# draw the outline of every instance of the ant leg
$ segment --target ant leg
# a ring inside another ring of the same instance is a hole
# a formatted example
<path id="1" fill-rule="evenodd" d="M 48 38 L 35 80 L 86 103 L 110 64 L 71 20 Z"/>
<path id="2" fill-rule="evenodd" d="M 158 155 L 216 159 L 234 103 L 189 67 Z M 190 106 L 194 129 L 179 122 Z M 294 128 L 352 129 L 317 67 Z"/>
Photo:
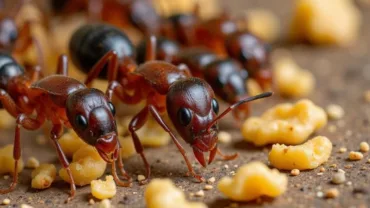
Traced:
<path id="1" fill-rule="evenodd" d="M 172 132 L 168 126 L 163 120 L 157 110 L 153 105 L 149 105 L 148 108 L 151 113 L 156 120 L 161 126 L 165 131 L 169 133 L 173 141 L 184 158 L 184 160 L 185 160 L 190 174 L 199 181 L 203 183 L 204 179 L 201 175 L 196 174 L 186 154 L 186 152 L 175 136 Z"/>
<path id="2" fill-rule="evenodd" d="M 118 166 L 122 176 L 127 180 L 130 182 L 132 181 L 132 179 L 127 173 L 124 169 L 124 165 L 122 160 L 122 156 L 121 149 L 123 147 L 120 147 L 119 154 L 118 162 Z"/>
<path id="3" fill-rule="evenodd" d="M 3 106 L 4 106 L 5 110 L 9 113 L 14 117 L 16 118 L 18 114 L 18 110 L 17 105 L 16 105 L 14 100 L 13 99 L 5 90 L 1 89 L 0 90 L 0 101 Z"/>
<path id="4" fill-rule="evenodd" d="M 156 50 L 157 40 L 155 36 L 154 35 L 150 35 L 148 38 L 148 40 L 146 46 L 146 55 L 145 60 L 147 61 L 151 61 L 156 59 Z"/>
<path id="5" fill-rule="evenodd" d="M 98 77 L 100 73 L 104 68 L 105 65 L 108 64 L 108 82 L 110 82 L 116 80 L 117 75 L 118 71 L 118 59 L 117 52 L 112 50 L 111 50 L 104 55 L 92 68 L 87 75 L 85 82 L 84 82 L 86 86 L 91 87 L 92 81 Z"/>
<path id="6" fill-rule="evenodd" d="M 76 190 L 75 182 L 70 169 L 68 160 L 65 155 L 58 141 L 58 140 L 61 135 L 63 130 L 63 126 L 60 124 L 53 124 L 52 131 L 51 129 L 50 135 L 51 139 L 53 142 L 53 144 L 57 151 L 58 157 L 61 163 L 66 170 L 70 180 L 70 195 L 66 201 L 67 202 L 68 202 L 74 198 Z"/>
<path id="7" fill-rule="evenodd" d="M 131 134 L 134 144 L 136 152 L 141 156 L 143 161 L 145 165 L 146 171 L 146 179 L 142 181 L 140 181 L 140 184 L 144 184 L 148 182 L 151 174 L 150 166 L 143 152 L 143 148 L 140 140 L 136 132 L 138 130 L 144 125 L 147 120 L 149 112 L 147 107 L 145 107 L 136 115 L 133 118 L 129 124 L 129 130 Z"/>
<path id="8" fill-rule="evenodd" d="M 230 154 L 232 155 L 227 155 L 223 154 L 219 148 L 217 147 L 216 146 L 217 150 L 217 154 L 221 156 L 223 160 L 228 161 L 228 160 L 232 160 L 236 159 L 239 155 L 238 153 Z"/>
<path id="9" fill-rule="evenodd" d="M 32 83 L 38 81 L 36 80 L 40 80 L 39 79 L 42 74 L 40 66 L 37 66 L 33 67 L 33 69 L 30 74 L 31 81 Z"/>
<path id="10" fill-rule="evenodd" d="M 120 100 L 127 104 L 136 104 L 141 100 L 141 96 L 140 93 L 133 93 L 133 95 L 129 95 L 129 94 L 125 92 L 122 85 L 116 81 L 111 81 L 113 82 L 110 82 L 106 91 L 106 94 L 109 100 L 111 101 L 113 97 L 113 94 L 117 96 Z"/>
<path id="11" fill-rule="evenodd" d="M 63 54 L 59 56 L 58 61 L 56 74 L 60 74 L 66 76 L 68 76 L 68 57 L 64 54 Z"/>
<path id="12" fill-rule="evenodd" d="M 45 119 L 46 118 L 39 114 L 36 119 L 30 118 L 29 118 L 24 114 L 20 114 L 17 118 L 16 123 L 14 143 L 13 152 L 13 157 L 15 161 L 13 175 L 13 179 L 11 184 L 9 188 L 0 190 L 0 194 L 5 194 L 10 192 L 14 190 L 17 184 L 18 180 L 18 168 L 19 160 L 21 157 L 21 149 L 20 132 L 20 128 L 23 127 L 29 130 L 35 130 L 41 127 L 45 120 Z"/>

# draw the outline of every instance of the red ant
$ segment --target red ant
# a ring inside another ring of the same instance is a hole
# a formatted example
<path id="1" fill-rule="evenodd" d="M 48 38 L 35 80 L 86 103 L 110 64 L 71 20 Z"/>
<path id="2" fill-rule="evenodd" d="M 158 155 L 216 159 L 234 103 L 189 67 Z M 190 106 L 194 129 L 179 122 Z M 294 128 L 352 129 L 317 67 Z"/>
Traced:
<path id="1" fill-rule="evenodd" d="M 218 115 L 219 107 L 212 89 L 210 85 L 202 79 L 191 77 L 187 68 L 182 66 L 178 67 L 169 63 L 161 61 L 154 61 L 155 57 L 156 41 L 155 37 L 151 36 L 147 47 L 146 62 L 138 67 L 137 67 L 126 61 L 129 57 L 120 58 L 117 52 L 112 49 L 99 60 L 97 62 L 88 74 L 85 83 L 87 86 L 91 85 L 93 80 L 98 77 L 99 73 L 107 67 L 108 73 L 108 87 L 107 94 L 110 100 L 114 94 L 123 102 L 129 104 L 136 104 L 146 99 L 146 105 L 139 113 L 134 116 L 129 125 L 129 130 L 133 139 L 136 151 L 141 156 L 146 168 L 146 180 L 140 182 L 144 184 L 150 179 L 150 166 L 143 152 L 143 148 L 136 132 L 144 125 L 150 113 L 158 123 L 165 131 L 169 133 L 173 141 L 185 159 L 190 174 L 200 181 L 204 180 L 202 176 L 196 174 L 193 169 L 184 149 L 172 131 L 164 121 L 160 114 L 167 112 L 174 126 L 183 139 L 192 146 L 194 154 L 198 161 L 202 166 L 206 166 L 207 163 L 204 157 L 204 152 L 210 152 L 208 161 L 208 165 L 214 160 L 216 153 L 220 154 L 225 160 L 230 160 L 236 158 L 239 154 L 227 155 L 223 155 L 217 146 L 218 120 L 237 107 L 245 103 L 253 100 L 271 96 L 272 92 L 264 93 L 254 97 L 248 97 L 228 107 L 225 111 Z M 104 37 L 109 33 L 108 29 L 100 38 L 103 42 L 94 42 L 86 43 L 87 45 L 94 44 L 99 45 L 104 43 Z M 84 59 L 83 54 L 77 54 L 76 51 L 71 51 L 72 56 L 78 57 L 81 63 Z M 70 42 L 70 45 L 78 45 L 78 42 Z M 89 34 L 93 36 L 99 31 L 91 32 Z M 94 40 L 87 37 L 86 40 Z"/>
<path id="2" fill-rule="evenodd" d="M 48 120 L 52 122 L 52 128 L 50 133 L 50 137 L 57 152 L 60 162 L 67 171 L 70 181 L 70 196 L 67 201 L 71 200 L 75 195 L 76 189 L 72 174 L 69 168 L 69 163 L 58 141 L 63 132 L 63 126 L 71 128 L 87 143 L 95 147 L 100 155 L 107 163 L 111 163 L 113 176 L 117 184 L 121 186 L 131 186 L 130 182 L 122 182 L 117 175 L 116 168 L 117 159 L 120 172 L 126 179 L 130 179 L 124 169 L 121 155 L 120 146 L 117 136 L 117 130 L 114 116 L 115 112 L 115 108 L 104 93 L 96 89 L 88 88 L 78 80 L 68 77 L 68 61 L 66 55 L 61 55 L 58 62 L 57 74 L 45 77 L 38 80 L 40 69 L 36 68 L 31 77 L 26 76 L 22 68 L 8 55 L 3 52 L 0 56 L 1 63 L 0 70 L 0 100 L 4 108 L 13 116 L 17 118 L 16 124 L 13 155 L 15 163 L 12 182 L 9 188 L 0 190 L 1 194 L 9 193 L 16 187 L 18 178 L 18 164 L 21 154 L 20 128 L 22 127 L 28 130 L 34 130 L 38 129 Z M 31 117 L 32 112 L 36 112 L 36 118 Z"/>
<path id="3" fill-rule="evenodd" d="M 18 28 L 15 22 L 15 19 L 22 7 L 25 3 L 31 0 L 20 0 L 15 8 L 8 14 L 3 14 L 5 13 L 0 14 L 0 49 L 12 53 L 13 57 L 16 57 L 17 55 L 21 55 L 29 49 L 33 44 L 36 48 L 38 53 L 38 63 L 44 68 L 44 63 L 41 46 L 39 42 L 31 33 L 31 25 L 32 23 L 28 21 L 23 24 L 21 28 Z"/>

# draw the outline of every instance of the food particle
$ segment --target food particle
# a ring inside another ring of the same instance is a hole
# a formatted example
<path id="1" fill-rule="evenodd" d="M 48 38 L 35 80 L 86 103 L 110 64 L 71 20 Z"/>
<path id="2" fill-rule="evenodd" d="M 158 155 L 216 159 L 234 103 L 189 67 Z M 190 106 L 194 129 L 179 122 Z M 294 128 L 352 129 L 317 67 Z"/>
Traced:
<path id="1" fill-rule="evenodd" d="M 370 163 L 370 159 L 369 160 L 368 158 L 367 163 Z"/>
<path id="2" fill-rule="evenodd" d="M 15 118 L 10 115 L 6 110 L 2 109 L 0 109 L 0 128 L 3 129 L 8 129 L 14 126 L 16 122 Z"/>
<path id="3" fill-rule="evenodd" d="M 351 169 L 353 166 L 349 164 L 347 165 L 345 165 L 344 168 L 349 169 Z"/>
<path id="4" fill-rule="evenodd" d="M 21 204 L 20 208 L 33 208 L 33 207 L 27 204 Z"/>
<path id="5" fill-rule="evenodd" d="M 6 180 L 10 178 L 10 176 L 9 175 L 5 175 L 2 177 Z"/>
<path id="6" fill-rule="evenodd" d="M 360 151 L 363 152 L 368 152 L 370 148 L 368 143 L 366 142 L 361 142 L 360 145 Z"/>
<path id="7" fill-rule="evenodd" d="M 338 105 L 334 104 L 330 104 L 332 105 L 327 106 L 326 111 L 329 118 L 329 119 L 336 120 L 341 119 L 344 115 L 344 111 L 342 107 Z"/>
<path id="8" fill-rule="evenodd" d="M 208 179 L 207 182 L 208 184 L 212 184 L 216 181 L 215 177 L 212 177 Z"/>
<path id="9" fill-rule="evenodd" d="M 204 190 L 209 190 L 213 189 L 213 186 L 211 185 L 205 185 L 204 188 Z"/>
<path id="10" fill-rule="evenodd" d="M 199 0 L 195 1 L 183 0 L 179 0 L 175 1 L 171 0 L 153 0 L 152 3 L 155 8 L 161 16 L 169 17 L 169 16 L 177 14 L 184 14 L 193 12 L 195 4 L 196 2 L 199 6 L 200 10 L 199 9 L 199 14 L 201 19 L 208 19 L 216 16 L 219 14 L 220 10 L 216 0 Z"/>
<path id="11" fill-rule="evenodd" d="M 142 181 L 146 179 L 144 175 L 138 175 L 137 179 L 139 180 L 137 181 Z"/>
<path id="12" fill-rule="evenodd" d="M 174 186 L 173 182 L 169 179 L 153 179 L 148 185 L 145 191 L 145 199 L 147 208 L 172 208 L 176 207 L 197 208 L 205 208 L 207 207 L 204 203 L 200 202 L 191 202 L 187 201 L 184 193 L 178 188 Z"/>
<path id="13" fill-rule="evenodd" d="M 49 188 L 56 177 L 56 171 L 57 173 L 55 166 L 52 164 L 42 164 L 34 170 L 32 172 L 32 188 L 39 189 L 44 189 Z"/>
<path id="14" fill-rule="evenodd" d="M 106 167 L 106 163 L 101 157 L 95 148 L 91 146 L 87 145 L 82 147 L 77 151 L 73 155 L 72 163 L 70 163 L 70 168 L 75 184 L 81 186 L 85 185 L 90 184 L 91 181 L 96 179 L 100 177 L 104 174 Z M 70 183 L 70 180 L 65 169 L 63 167 L 59 172 L 60 177 L 66 182 Z"/>
<path id="15" fill-rule="evenodd" d="M 363 154 L 360 152 L 351 151 L 349 154 L 349 159 L 353 161 L 361 160 L 363 158 Z"/>
<path id="16" fill-rule="evenodd" d="M 287 56 L 278 58 L 273 61 L 273 67 L 274 77 L 276 81 L 276 85 L 279 92 L 283 97 L 303 97 L 309 95 L 314 90 L 315 86 L 315 78 L 311 71 L 301 68 L 290 56 Z"/>
<path id="17" fill-rule="evenodd" d="M 92 197 L 89 201 L 90 206 L 91 205 L 95 204 L 94 198 L 93 200 Z"/>
<path id="18" fill-rule="evenodd" d="M 369 103 L 370 103 L 370 90 L 366 90 L 368 91 L 365 91 L 364 96 L 365 101 Z"/>
<path id="19" fill-rule="evenodd" d="M 339 192 L 338 189 L 334 188 L 331 188 L 327 190 L 325 194 L 326 198 L 335 198 L 339 196 Z"/>
<path id="20" fill-rule="evenodd" d="M 247 82 L 246 83 L 248 91 L 251 97 L 252 96 L 253 96 L 263 93 L 263 89 L 262 88 L 255 79 L 251 78 L 248 78 Z M 260 102 L 262 100 L 256 100 L 256 102 Z"/>
<path id="21" fill-rule="evenodd" d="M 79 137 L 75 132 L 73 129 L 69 129 L 67 132 L 62 135 L 58 141 L 64 153 L 67 157 L 71 158 L 75 152 L 79 150 L 82 146 L 86 146 L 87 144 L 81 139 Z"/>
<path id="22" fill-rule="evenodd" d="M 302 170 L 309 169 L 313 169 L 319 166 L 328 160 L 330 156 L 332 149 L 332 145 L 331 141 L 327 138 L 322 136 L 318 136 L 300 145 L 294 146 L 289 146 L 277 144 L 273 145 L 271 150 L 269 154 L 269 160 L 272 166 L 279 169 L 289 170 L 296 169 Z"/>
<path id="23" fill-rule="evenodd" d="M 230 167 L 226 164 L 222 167 L 224 167 L 224 169 L 228 169 Z"/>
<path id="24" fill-rule="evenodd" d="M 14 171 L 15 161 L 13 158 L 13 150 L 14 148 L 12 144 L 10 144 L 0 148 L 0 174 L 13 173 Z M 22 171 L 24 166 L 22 158 L 21 157 L 18 163 L 18 173 Z"/>
<path id="25" fill-rule="evenodd" d="M 109 199 L 105 199 L 101 201 L 99 205 L 99 208 L 112 208 L 112 207 L 111 203 Z"/>
<path id="26" fill-rule="evenodd" d="M 106 181 L 99 180 L 95 180 L 91 181 L 91 192 L 94 197 L 101 200 L 104 199 L 111 198 L 116 195 L 116 185 L 111 175 L 107 175 L 109 176 L 106 176 Z"/>
<path id="27" fill-rule="evenodd" d="M 327 170 L 323 167 L 321 167 L 320 170 L 320 172 L 325 172 Z"/>
<path id="28" fill-rule="evenodd" d="M 323 172 L 321 172 L 317 173 L 318 176 L 322 176 L 323 174 Z"/>
<path id="29" fill-rule="evenodd" d="M 246 14 L 246 18 L 247 24 L 246 24 L 248 31 L 249 31 L 264 40 L 264 41 L 271 42 L 275 41 L 278 37 L 280 33 L 280 24 L 279 20 L 275 14 L 274 14 L 270 11 L 263 9 L 250 9 L 245 12 Z"/>
<path id="30" fill-rule="evenodd" d="M 350 182 L 349 180 L 346 184 L 347 186 L 351 186 L 352 184 L 351 180 Z"/>
<path id="31" fill-rule="evenodd" d="M 359 33 L 361 22 L 361 13 L 356 7 L 354 1 L 342 0 L 297 0 L 295 6 L 293 18 L 291 25 L 290 34 L 291 39 L 298 41 L 307 41 L 314 44 L 330 44 L 342 46 L 348 46 L 355 42 Z M 341 24 L 335 24 L 339 22 Z"/>
<path id="32" fill-rule="evenodd" d="M 229 198 L 236 201 L 248 201 L 256 199 L 262 196 L 276 197 L 282 194 L 286 191 L 288 182 L 287 178 L 285 174 L 281 174 L 278 170 L 274 169 L 270 169 L 264 164 L 260 162 L 252 162 L 242 166 L 238 169 L 236 174 L 232 178 L 228 177 L 224 177 L 219 181 L 218 185 L 218 189 Z"/>
<path id="33" fill-rule="evenodd" d="M 280 104 L 268 110 L 259 117 L 249 117 L 244 123 L 241 130 L 245 140 L 253 143 L 257 146 L 261 146 L 272 143 L 289 144 L 299 144 L 303 142 L 315 131 L 326 125 L 327 121 L 326 115 L 323 109 L 317 106 L 308 100 L 299 100 L 295 105 L 288 103 Z"/>
<path id="34" fill-rule="evenodd" d="M 321 191 L 318 191 L 316 195 L 317 197 L 322 198 L 324 195 L 325 194 Z"/>
<path id="35" fill-rule="evenodd" d="M 347 152 L 347 148 L 343 147 L 342 147 L 339 149 L 339 153 L 343 153 Z"/>
<path id="36" fill-rule="evenodd" d="M 294 176 L 298 176 L 300 174 L 300 170 L 298 169 L 295 169 L 291 170 L 291 175 Z"/>
<path id="37" fill-rule="evenodd" d="M 136 151 L 132 138 L 129 136 L 125 137 L 119 137 L 119 139 L 121 146 L 122 146 L 121 151 L 122 158 L 126 159 L 136 154 Z"/>
<path id="38" fill-rule="evenodd" d="M 34 157 L 30 157 L 27 161 L 26 166 L 28 168 L 34 169 L 40 166 L 40 162 Z"/>
<path id="39" fill-rule="evenodd" d="M 223 143 L 230 143 L 232 139 L 231 136 L 231 134 L 225 131 L 220 131 L 218 134 L 218 142 Z"/>
<path id="40" fill-rule="evenodd" d="M 12 201 L 8 198 L 5 198 L 2 202 L 3 205 L 9 205 L 11 202 Z"/>
<path id="41" fill-rule="evenodd" d="M 329 132 L 332 133 L 336 132 L 337 128 L 335 125 L 330 125 L 328 128 Z"/>
<path id="42" fill-rule="evenodd" d="M 196 192 L 194 196 L 199 197 L 204 197 L 204 191 L 202 190 L 198 190 L 200 191 Z"/>

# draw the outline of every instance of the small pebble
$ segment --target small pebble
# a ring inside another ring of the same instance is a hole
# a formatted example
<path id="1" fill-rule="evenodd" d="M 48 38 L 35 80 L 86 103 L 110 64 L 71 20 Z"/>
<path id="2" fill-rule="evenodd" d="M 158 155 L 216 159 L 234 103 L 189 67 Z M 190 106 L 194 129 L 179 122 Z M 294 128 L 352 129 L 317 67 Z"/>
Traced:
<path id="1" fill-rule="evenodd" d="M 216 181 L 215 177 L 212 177 L 208 179 L 207 182 L 207 183 L 212 184 Z"/>
<path id="2" fill-rule="evenodd" d="M 92 197 L 89 201 L 90 206 L 91 205 L 95 204 L 94 198 L 93 200 Z"/>
<path id="3" fill-rule="evenodd" d="M 349 154 L 349 159 L 353 161 L 360 160 L 363 158 L 363 154 L 360 152 L 351 151 Z"/>
<path id="4" fill-rule="evenodd" d="M 337 166 L 337 164 L 332 164 L 328 167 L 336 168 Z"/>
<path id="5" fill-rule="evenodd" d="M 317 197 L 321 198 L 325 195 L 324 194 L 322 191 L 318 191 L 316 195 L 317 195 Z"/>
<path id="6" fill-rule="evenodd" d="M 342 169 L 338 169 L 337 172 L 345 173 L 346 172 Z"/>
<path id="7" fill-rule="evenodd" d="M 2 202 L 3 205 L 9 205 L 11 201 L 9 198 L 5 198 Z"/>
<path id="8" fill-rule="evenodd" d="M 99 205 L 99 208 L 111 208 L 112 207 L 111 203 L 109 199 L 105 199 L 101 201 Z"/>
<path id="9" fill-rule="evenodd" d="M 232 139 L 231 134 L 225 131 L 220 131 L 218 134 L 218 141 L 221 143 L 230 143 Z"/>
<path id="10" fill-rule="evenodd" d="M 332 189 L 328 189 L 325 194 L 326 198 L 335 198 L 339 196 L 339 192 L 338 189 L 334 188 L 330 188 Z"/>
<path id="11" fill-rule="evenodd" d="M 329 132 L 333 133 L 336 132 L 337 128 L 335 125 L 330 125 L 328 128 Z"/>
<path id="12" fill-rule="evenodd" d="M 146 179 L 147 178 L 143 175 L 138 175 L 137 178 L 138 181 L 142 181 Z"/>
<path id="13" fill-rule="evenodd" d="M 324 174 L 323 172 L 316 173 L 318 174 L 316 175 L 320 176 Z"/>
<path id="14" fill-rule="evenodd" d="M 339 149 L 339 153 L 342 153 L 347 152 L 347 148 L 343 147 L 342 147 Z"/>
<path id="15" fill-rule="evenodd" d="M 370 163 L 370 159 L 369 160 L 368 158 L 367 163 Z M 5 177 L 5 176 L 4 175 L 4 177 Z"/>
<path id="16" fill-rule="evenodd" d="M 346 182 L 347 187 L 348 186 L 351 186 L 353 184 L 351 183 L 353 182 L 350 181 Z"/>
<path id="17" fill-rule="evenodd" d="M 224 169 L 228 169 L 229 167 L 226 163 L 224 166 Z"/>
<path id="18" fill-rule="evenodd" d="M 350 169 L 354 166 L 350 165 L 345 165 L 344 168 L 349 169 Z"/>
<path id="19" fill-rule="evenodd" d="M 21 204 L 20 208 L 33 208 L 33 207 L 27 204 Z"/>
<path id="20" fill-rule="evenodd" d="M 326 111 L 329 118 L 335 120 L 341 119 L 344 115 L 344 111 L 342 107 L 338 105 L 334 104 L 330 104 L 332 105 L 327 106 Z"/>
<path id="21" fill-rule="evenodd" d="M 211 185 L 205 185 L 204 188 L 204 190 L 209 190 L 213 189 L 213 186 Z"/>
<path id="22" fill-rule="evenodd" d="M 10 176 L 9 175 L 5 175 L 2 177 L 6 180 L 10 178 Z"/>
<path id="23" fill-rule="evenodd" d="M 291 170 L 291 175 L 294 176 L 298 176 L 300 174 L 300 170 L 298 169 L 295 169 Z"/>
<path id="24" fill-rule="evenodd" d="M 370 148 L 368 143 L 366 142 L 361 142 L 360 145 L 360 151 L 363 152 L 368 152 Z"/>
<path id="25" fill-rule="evenodd" d="M 30 157 L 27 161 L 26 166 L 28 168 L 34 169 L 40 166 L 40 162 L 34 157 Z"/>
<path id="26" fill-rule="evenodd" d="M 205 191 L 201 190 L 197 192 L 196 191 L 195 196 L 200 197 L 204 197 L 204 192 Z"/>
<path id="27" fill-rule="evenodd" d="M 345 175 L 346 174 L 340 171 L 338 171 L 338 172 L 334 174 L 331 181 L 332 181 L 332 183 L 336 184 L 340 184 L 344 183 L 346 179 Z"/>
<path id="28" fill-rule="evenodd" d="M 321 167 L 320 170 L 320 172 L 325 172 L 327 170 L 323 167 Z"/>

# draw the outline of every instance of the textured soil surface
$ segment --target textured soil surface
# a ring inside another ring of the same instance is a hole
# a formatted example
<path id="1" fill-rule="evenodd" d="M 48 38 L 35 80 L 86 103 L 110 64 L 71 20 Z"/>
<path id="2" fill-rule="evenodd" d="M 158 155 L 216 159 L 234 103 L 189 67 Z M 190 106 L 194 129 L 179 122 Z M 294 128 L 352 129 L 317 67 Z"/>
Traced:
<path id="1" fill-rule="evenodd" d="M 285 48 L 291 51 L 296 61 L 304 68 L 312 70 L 317 80 L 316 90 L 309 98 L 319 105 L 324 106 L 333 103 L 341 105 L 345 110 L 345 117 L 339 121 L 332 121 L 323 129 L 315 134 L 329 137 L 334 145 L 332 155 L 327 163 L 323 165 L 327 170 L 321 175 L 317 175 L 320 168 L 310 171 L 303 171 L 299 176 L 293 177 L 289 176 L 288 190 L 283 196 L 276 199 L 264 199 L 248 203 L 240 203 L 238 207 L 367 207 L 370 202 L 370 164 L 366 163 L 369 155 L 364 153 L 364 159 L 354 162 L 347 160 L 348 153 L 338 153 L 339 147 L 345 147 L 349 150 L 358 150 L 360 142 L 365 141 L 370 142 L 370 105 L 364 101 L 363 96 L 364 91 L 370 88 L 370 25 L 366 23 L 370 20 L 370 7 L 361 6 L 364 22 L 359 40 L 355 45 L 349 48 L 324 47 L 320 48 L 307 45 L 292 45 L 281 43 L 276 47 Z M 185 176 L 187 169 L 180 154 L 174 144 L 159 148 L 146 148 L 146 154 L 152 166 L 152 174 L 153 178 L 167 177 L 172 179 L 176 185 L 183 188 L 191 200 L 203 201 L 213 208 L 228 207 L 232 202 L 223 197 L 217 189 L 206 191 L 203 198 L 190 197 L 189 193 L 203 189 L 205 183 L 200 184 L 195 182 L 192 178 Z M 5 198 L 11 198 L 10 208 L 25 203 L 37 207 L 87 207 L 90 196 L 90 190 L 89 186 L 78 188 L 76 198 L 69 204 L 63 204 L 69 190 L 69 185 L 60 180 L 54 183 L 51 188 L 43 191 L 37 191 L 30 188 L 31 170 L 25 169 L 20 175 L 20 183 L 14 192 L 4 195 L 0 195 L 0 202 Z M 216 161 L 205 169 L 196 165 L 196 171 L 201 173 L 206 179 L 215 176 L 217 180 L 235 170 L 234 165 L 241 165 L 254 160 L 259 160 L 267 163 L 267 150 L 271 147 L 263 148 L 257 148 L 243 141 L 238 129 L 233 126 L 232 118 L 228 117 L 221 124 L 222 129 L 233 134 L 233 142 L 229 144 L 220 144 L 221 148 L 227 153 L 239 152 L 240 157 L 234 161 L 226 162 Z M 267 0 L 229 0 L 222 2 L 235 12 L 248 8 L 261 7 L 273 10 L 282 20 L 283 32 L 286 28 L 291 12 L 292 0 L 271 1 Z M 23 159 L 34 156 L 42 162 L 51 162 L 59 164 L 53 148 L 49 145 L 40 145 L 36 143 L 36 135 L 41 132 L 29 132 L 22 131 Z M 145 207 L 144 200 L 144 192 L 145 186 L 140 186 L 135 181 L 132 188 L 118 188 L 118 193 L 112 200 L 112 204 L 118 207 L 127 207 L 138 208 Z M 330 167 L 331 164 L 335 164 L 346 171 L 347 181 L 351 181 L 353 185 L 330 185 L 330 179 L 336 168 Z M 144 173 L 144 168 L 139 156 L 135 156 L 125 161 L 127 171 L 133 176 Z M 253 105 L 253 115 L 257 115 L 275 104 L 292 100 L 284 100 L 277 95 L 272 98 Z M 316 196 L 318 191 L 323 191 L 333 187 L 338 187 L 340 194 L 339 198 L 327 200 Z M 11 143 L 14 133 L 14 129 L 0 130 L 0 146 Z M 10 179 L 4 180 L 1 176 L 0 184 L 1 188 L 9 183 Z M 336 132 L 329 132 L 328 128 L 331 124 L 337 127 Z M 190 159 L 194 159 L 189 148 Z M 225 169 L 226 164 L 229 168 Z"/>

